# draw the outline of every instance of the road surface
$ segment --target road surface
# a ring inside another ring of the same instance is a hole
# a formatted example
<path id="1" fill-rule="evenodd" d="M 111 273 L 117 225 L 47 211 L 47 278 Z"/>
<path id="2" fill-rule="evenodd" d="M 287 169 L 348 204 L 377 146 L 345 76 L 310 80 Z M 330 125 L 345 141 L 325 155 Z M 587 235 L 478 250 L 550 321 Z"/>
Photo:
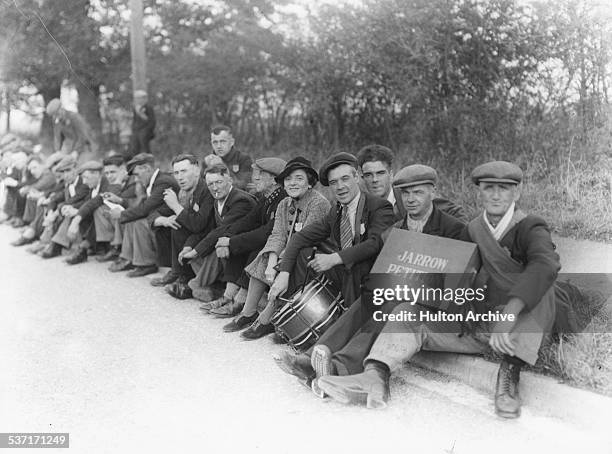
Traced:
<path id="1" fill-rule="evenodd" d="M 612 453 L 612 431 L 605 429 L 610 420 L 604 414 L 601 426 L 588 426 L 556 415 L 535 412 L 526 401 L 520 420 L 502 420 L 493 415 L 492 396 L 417 368 L 408 369 L 392 380 L 392 402 L 386 410 L 373 411 L 318 399 L 275 366 L 270 356 L 279 349 L 269 338 L 254 342 L 241 342 L 236 334 L 225 334 L 220 329 L 225 322 L 202 315 L 195 300 L 178 301 L 149 285 L 150 277 L 135 279 L 108 272 L 105 266 L 92 260 L 82 265 L 70 267 L 59 258 L 44 260 L 7 244 L 18 236 L 15 230 L 0 225 L 0 432 L 70 432 L 70 450 L 57 452 L 94 453 L 189 452 L 210 453 L 325 453 L 329 452 L 424 453 L 551 453 Z"/>

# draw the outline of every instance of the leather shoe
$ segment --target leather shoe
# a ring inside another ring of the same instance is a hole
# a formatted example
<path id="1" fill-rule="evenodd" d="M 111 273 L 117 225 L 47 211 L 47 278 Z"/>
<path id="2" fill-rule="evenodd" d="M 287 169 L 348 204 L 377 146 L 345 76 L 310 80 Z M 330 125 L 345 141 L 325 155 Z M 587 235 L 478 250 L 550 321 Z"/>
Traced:
<path id="1" fill-rule="evenodd" d="M 298 355 L 290 353 L 286 351 L 283 351 L 274 355 L 273 358 L 278 367 L 286 373 L 295 376 L 301 380 L 308 380 L 315 377 L 315 371 L 311 365 L 311 360 L 309 356 L 303 353 Z"/>
<path id="2" fill-rule="evenodd" d="M 61 255 L 62 246 L 56 243 L 52 242 L 53 243 L 49 244 L 41 254 L 41 258 L 47 259 L 55 257 Z"/>
<path id="3" fill-rule="evenodd" d="M 521 401 L 518 388 L 521 368 L 522 364 L 518 363 L 519 360 L 515 362 L 511 362 L 505 359 L 501 362 L 497 377 L 495 396 L 495 411 L 498 416 L 505 418 L 516 418 L 520 416 L 521 408 Z"/>
<path id="4" fill-rule="evenodd" d="M 171 284 L 177 280 L 179 276 L 179 274 L 172 270 L 169 270 L 164 276 L 160 278 L 156 278 L 152 279 L 150 283 L 151 283 L 152 286 L 160 287 L 165 286 Z"/>
<path id="5" fill-rule="evenodd" d="M 345 404 L 364 405 L 371 409 L 386 408 L 389 397 L 389 373 L 388 368 L 381 363 L 381 367 L 377 365 L 367 362 L 363 373 L 346 376 L 323 376 L 317 379 L 317 385 L 323 392 L 338 401 Z"/>
<path id="6" fill-rule="evenodd" d="M 113 272 L 117 272 L 130 270 L 134 268 L 134 267 L 131 262 L 123 258 L 118 258 L 118 260 L 112 263 L 109 268 L 109 271 Z"/>
<path id="7" fill-rule="evenodd" d="M 265 336 L 274 332 L 274 327 L 270 324 L 262 324 L 256 320 L 252 325 L 240 334 L 241 338 L 245 340 L 255 340 Z"/>
<path id="8" fill-rule="evenodd" d="M 156 265 L 148 265 L 144 266 L 137 266 L 131 271 L 126 274 L 127 277 L 132 278 L 145 276 L 147 275 L 156 273 L 158 270 L 158 266 Z"/>
<path id="9" fill-rule="evenodd" d="M 29 238 L 28 238 L 21 236 L 16 240 L 11 243 L 11 245 L 17 247 L 33 243 L 36 239 L 35 237 Z"/>
<path id="10" fill-rule="evenodd" d="M 20 228 L 24 226 L 25 226 L 25 222 L 20 218 L 15 218 L 15 220 L 11 225 L 15 228 Z"/>
<path id="11" fill-rule="evenodd" d="M 87 261 L 88 256 L 87 251 L 85 248 L 79 248 L 79 249 L 76 253 L 69 257 L 66 261 L 67 264 L 72 265 L 78 264 Z"/>
<path id="12" fill-rule="evenodd" d="M 110 261 L 115 260 L 119 257 L 120 253 L 120 248 L 116 246 L 112 246 L 106 253 L 100 256 L 96 257 L 96 260 L 101 263 Z"/>
<path id="13" fill-rule="evenodd" d="M 200 287 L 193 290 L 193 297 L 203 302 L 208 303 L 212 302 L 214 300 L 219 298 L 223 293 L 223 291 L 219 290 L 209 286 L 204 287 Z M 208 310 L 207 308 L 202 310 Z"/>
<path id="14" fill-rule="evenodd" d="M 165 287 L 168 294 L 177 299 L 185 300 L 183 299 L 189 299 L 193 297 L 192 290 L 185 282 L 181 282 L 180 279 L 178 281 Z"/>
<path id="15" fill-rule="evenodd" d="M 256 312 L 252 315 L 248 316 L 240 315 L 235 318 L 229 323 L 223 326 L 223 331 L 228 333 L 233 332 L 239 331 L 247 327 L 253 323 L 258 317 L 258 313 Z"/>
<path id="16" fill-rule="evenodd" d="M 207 302 L 202 303 L 199 308 L 203 311 L 207 313 L 214 309 L 218 309 L 228 304 L 232 301 L 223 296 L 220 297 Z M 210 290 L 211 294 L 215 292 L 210 288 L 197 289 L 201 293 L 194 292 L 195 297 L 199 299 L 203 296 L 201 292 L 206 290 Z"/>
<path id="17" fill-rule="evenodd" d="M 40 241 L 38 241 L 28 248 L 27 247 L 26 251 L 32 254 L 37 254 L 44 250 L 45 249 L 47 245 L 44 243 Z"/>
<path id="18" fill-rule="evenodd" d="M 241 311 L 244 305 L 236 303 L 232 300 L 230 302 L 218 308 L 209 310 L 209 313 L 217 318 L 230 318 L 238 315 Z"/>

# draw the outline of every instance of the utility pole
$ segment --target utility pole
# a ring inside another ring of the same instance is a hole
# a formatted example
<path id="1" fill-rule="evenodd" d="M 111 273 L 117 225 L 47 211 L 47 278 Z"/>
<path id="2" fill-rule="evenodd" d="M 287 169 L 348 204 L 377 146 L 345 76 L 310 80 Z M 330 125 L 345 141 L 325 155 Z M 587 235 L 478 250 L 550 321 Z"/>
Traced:
<path id="1" fill-rule="evenodd" d="M 130 30 L 131 59 L 132 69 L 132 81 L 133 93 L 137 90 L 147 90 L 146 75 L 146 57 L 144 37 L 143 26 L 143 5 L 142 0 L 129 0 L 129 5 L 131 13 Z"/>

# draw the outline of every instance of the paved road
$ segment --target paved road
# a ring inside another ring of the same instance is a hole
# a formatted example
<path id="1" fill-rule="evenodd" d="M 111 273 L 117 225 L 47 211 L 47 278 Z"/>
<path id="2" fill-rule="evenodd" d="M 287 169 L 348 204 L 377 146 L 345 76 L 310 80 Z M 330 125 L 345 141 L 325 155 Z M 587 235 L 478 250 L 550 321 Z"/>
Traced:
<path id="1" fill-rule="evenodd" d="M 274 366 L 270 355 L 279 348 L 268 339 L 248 343 L 220 331 L 224 321 L 207 318 L 199 313 L 197 301 L 178 302 L 149 285 L 148 278 L 132 279 L 111 273 L 94 261 L 71 268 L 58 258 L 46 261 L 7 245 L 18 233 L 0 225 L 0 432 L 70 432 L 72 453 L 193 452 L 222 453 L 226 452 L 307 453 L 345 452 L 496 453 L 536 452 L 575 453 L 612 453 L 612 433 L 606 429 L 609 419 L 603 420 L 601 426 L 589 426 L 554 415 L 537 413 L 526 403 L 521 419 L 508 421 L 493 417 L 492 397 L 440 376 L 409 368 L 392 382 L 392 404 L 383 412 L 343 406 L 329 400 L 319 400 Z"/>

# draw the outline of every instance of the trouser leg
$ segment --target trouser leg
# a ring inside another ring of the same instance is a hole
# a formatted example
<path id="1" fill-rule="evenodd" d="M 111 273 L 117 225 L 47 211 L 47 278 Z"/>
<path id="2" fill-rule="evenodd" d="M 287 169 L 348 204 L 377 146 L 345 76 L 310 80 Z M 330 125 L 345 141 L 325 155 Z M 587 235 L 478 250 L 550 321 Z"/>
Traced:
<path id="1" fill-rule="evenodd" d="M 146 266 L 155 265 L 157 261 L 156 241 L 154 233 L 150 227 L 147 219 L 143 218 L 132 222 L 133 226 L 133 238 L 132 242 L 133 252 L 133 257 L 132 264 L 136 266 Z"/>

